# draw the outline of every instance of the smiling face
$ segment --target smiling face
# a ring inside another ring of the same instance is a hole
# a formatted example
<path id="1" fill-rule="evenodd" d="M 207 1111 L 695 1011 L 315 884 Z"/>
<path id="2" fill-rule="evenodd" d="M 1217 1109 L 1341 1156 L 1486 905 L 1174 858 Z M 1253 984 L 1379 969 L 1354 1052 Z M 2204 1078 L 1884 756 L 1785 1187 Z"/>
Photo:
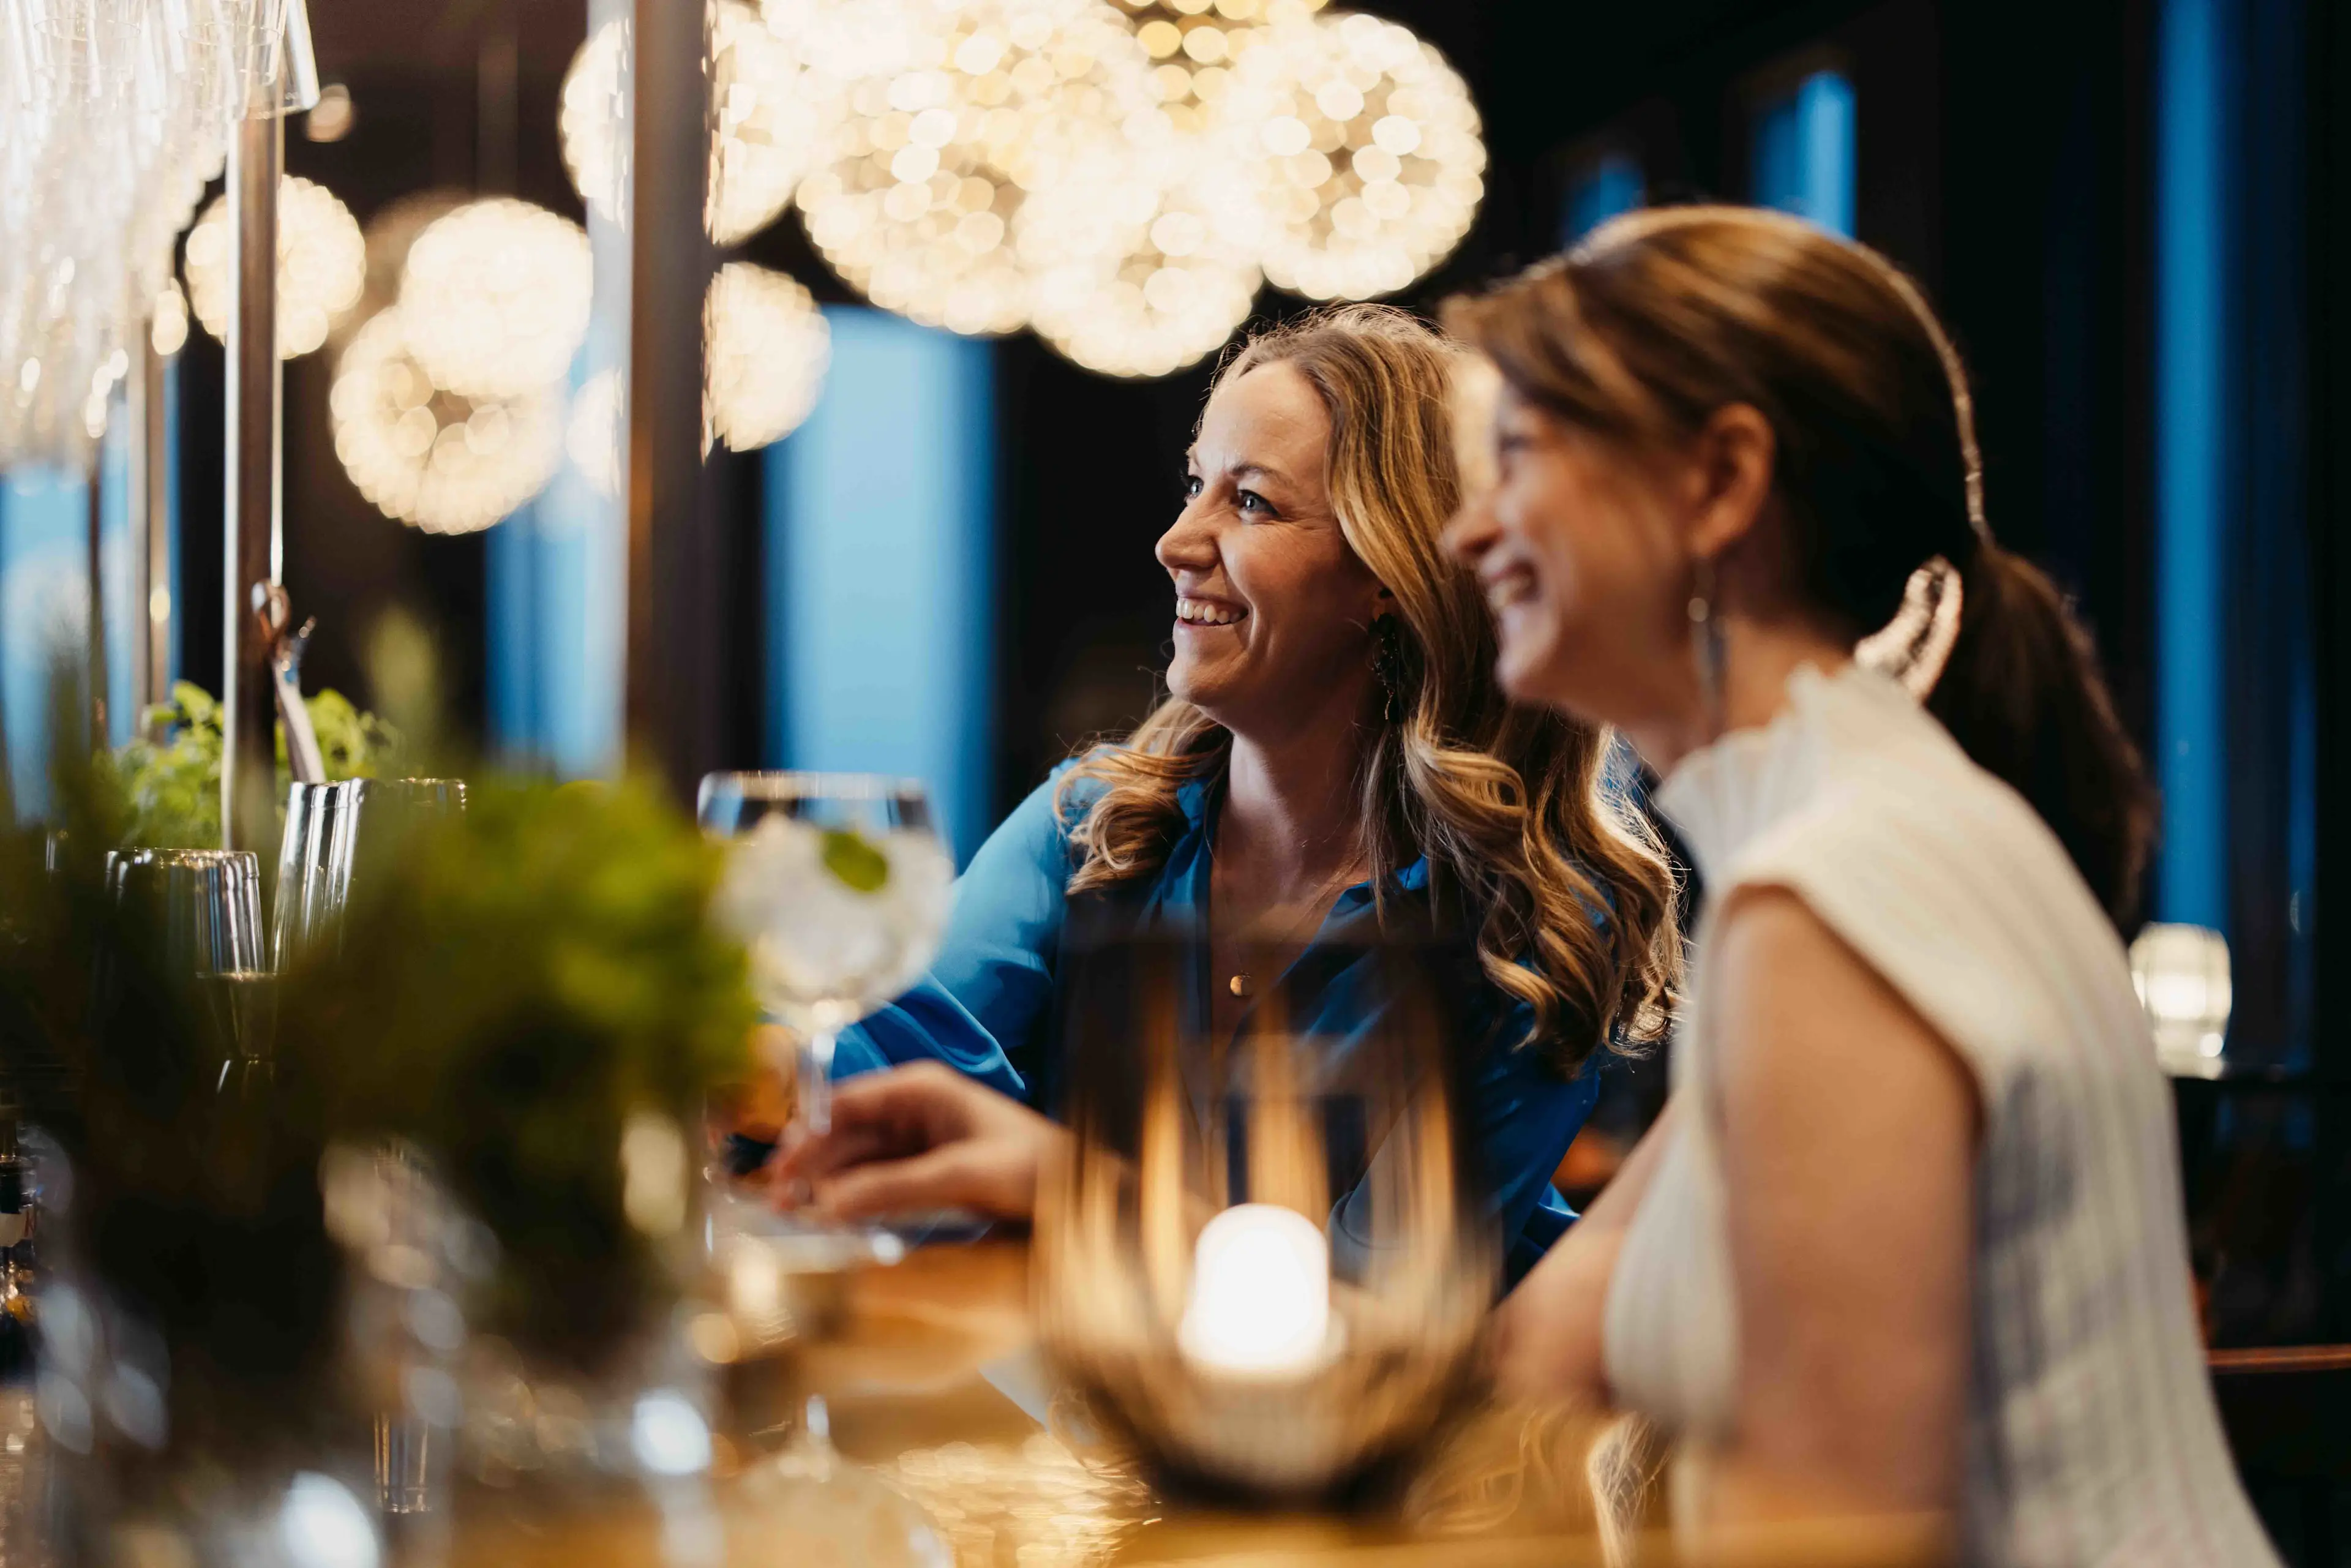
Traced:
<path id="1" fill-rule="evenodd" d="M 1274 361 L 1221 383 L 1208 401 L 1187 465 L 1186 507 L 1155 549 L 1177 594 L 1174 659 L 1166 678 L 1171 695 L 1192 703 L 1237 735 L 1271 740 L 1335 709 L 1351 716 L 1362 711 L 1371 681 L 1371 622 L 1382 609 L 1381 585 L 1346 543 L 1328 493 L 1331 419 L 1312 384 L 1293 366 Z"/>
<path id="2" fill-rule="evenodd" d="M 1447 533 L 1447 545 L 1474 569 L 1498 622 L 1499 681 L 1512 698 L 1558 706 L 1585 718 L 1637 730 L 1687 706 L 1689 545 L 1669 474 L 1653 471 L 1627 450 L 1553 416 L 1503 388 L 1494 407 L 1489 480 L 1468 499 Z"/>

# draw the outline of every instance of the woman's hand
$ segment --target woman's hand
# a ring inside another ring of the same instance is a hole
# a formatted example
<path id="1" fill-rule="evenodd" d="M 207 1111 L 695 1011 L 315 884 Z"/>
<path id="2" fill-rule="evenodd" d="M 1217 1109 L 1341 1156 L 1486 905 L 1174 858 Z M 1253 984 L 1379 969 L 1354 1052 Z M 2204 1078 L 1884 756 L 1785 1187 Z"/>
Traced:
<path id="1" fill-rule="evenodd" d="M 928 1209 L 962 1207 L 1005 1218 L 1027 1218 L 1033 1211 L 1040 1166 L 1067 1134 L 1047 1118 L 937 1062 L 923 1061 L 846 1079 L 835 1085 L 830 1133 L 790 1140 L 770 1168 L 781 1203 L 804 1207 L 823 1218 L 845 1220 Z"/>

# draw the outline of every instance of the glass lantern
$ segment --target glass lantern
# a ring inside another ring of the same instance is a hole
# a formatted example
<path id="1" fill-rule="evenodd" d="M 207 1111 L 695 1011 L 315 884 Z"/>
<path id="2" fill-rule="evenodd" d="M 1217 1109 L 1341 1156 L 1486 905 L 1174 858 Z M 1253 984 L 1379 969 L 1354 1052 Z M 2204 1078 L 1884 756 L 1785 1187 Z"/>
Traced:
<path id="1" fill-rule="evenodd" d="M 1497 1279 L 1498 1255 L 1458 1118 L 1465 1055 L 1445 1000 L 1442 954 L 1423 943 L 1384 941 L 1346 949 L 1326 940 L 1249 1008 L 1228 1037 L 1215 1027 L 1203 946 L 1181 933 L 1131 933 L 1071 944 L 1059 1051 L 1071 1156 L 1040 1182 L 1035 1249 L 1040 1329 L 1050 1357 L 1100 1424 L 1164 1480 L 1211 1491 L 1294 1499 L 1329 1495 L 1420 1442 L 1468 1375 Z M 1281 953 L 1269 953 L 1256 973 L 1280 973 Z"/>

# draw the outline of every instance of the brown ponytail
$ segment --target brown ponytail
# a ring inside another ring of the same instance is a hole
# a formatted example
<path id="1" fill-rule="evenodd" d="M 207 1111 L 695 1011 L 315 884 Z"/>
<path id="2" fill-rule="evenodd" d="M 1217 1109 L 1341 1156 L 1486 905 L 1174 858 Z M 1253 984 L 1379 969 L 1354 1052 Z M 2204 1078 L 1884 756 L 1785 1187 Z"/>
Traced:
<path id="1" fill-rule="evenodd" d="M 1793 586 L 1822 620 L 1857 641 L 1893 619 L 1913 574 L 1938 559 L 1959 570 L 1960 622 L 1927 705 L 1978 764 L 2012 786 L 2043 815 L 2118 927 L 2132 921 L 2155 816 L 2153 789 L 2107 696 L 2086 633 L 2047 577 L 1993 541 L 1984 517 L 1970 397 L 1960 361 L 1915 284 L 1878 254 L 1786 215 L 1749 208 L 1681 207 L 1635 214 L 1604 224 L 1575 249 L 1448 311 L 1448 326 L 1491 359 L 1518 394 L 1567 420 L 1634 443 L 1691 435 L 1719 408 L 1746 403 L 1771 422 L 1777 447 L 1775 492 L 1787 515 Z"/>
<path id="2" fill-rule="evenodd" d="M 1975 761 L 2023 794 L 2053 831 L 2118 927 L 2128 933 L 2137 917 L 2141 875 L 2158 814 L 2154 789 L 2113 707 L 2086 632 L 2050 579 L 2032 563 L 1986 540 L 1963 570 L 1961 618 L 1957 639 L 1926 704 Z"/>

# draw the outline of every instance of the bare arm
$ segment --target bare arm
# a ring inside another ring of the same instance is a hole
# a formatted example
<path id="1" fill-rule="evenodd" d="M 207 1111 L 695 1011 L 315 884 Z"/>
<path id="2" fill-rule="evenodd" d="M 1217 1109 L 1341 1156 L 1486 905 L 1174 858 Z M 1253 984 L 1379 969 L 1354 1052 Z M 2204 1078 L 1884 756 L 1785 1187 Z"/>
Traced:
<path id="1" fill-rule="evenodd" d="M 1679 1096 L 1671 1101 L 1595 1201 L 1497 1310 L 1494 1325 L 1494 1372 L 1499 1391 L 1531 1399 L 1583 1398 L 1607 1401 L 1603 1353 L 1603 1326 L 1609 1283 L 1624 1234 L 1646 1189 L 1678 1114 Z"/>
<path id="2" fill-rule="evenodd" d="M 1742 894 L 1719 915 L 1711 1017 L 1717 1019 L 1723 1166 L 1740 1341 L 1736 1434 L 1709 1510 L 1723 1523 L 1789 1511 L 1865 1513 L 1951 1511 L 1958 1501 L 1970 1344 L 1972 1176 L 1980 1113 L 1974 1080 L 1959 1054 L 1792 894 L 1767 889 Z"/>

